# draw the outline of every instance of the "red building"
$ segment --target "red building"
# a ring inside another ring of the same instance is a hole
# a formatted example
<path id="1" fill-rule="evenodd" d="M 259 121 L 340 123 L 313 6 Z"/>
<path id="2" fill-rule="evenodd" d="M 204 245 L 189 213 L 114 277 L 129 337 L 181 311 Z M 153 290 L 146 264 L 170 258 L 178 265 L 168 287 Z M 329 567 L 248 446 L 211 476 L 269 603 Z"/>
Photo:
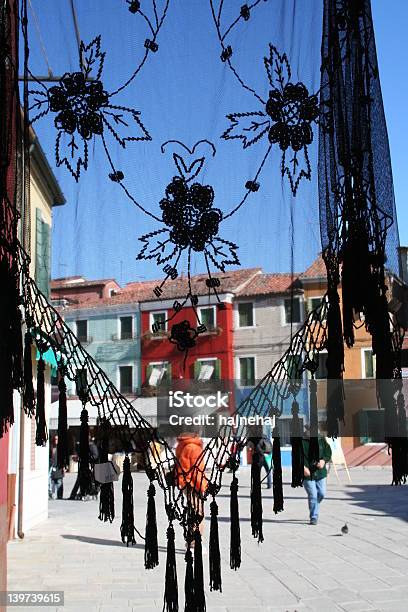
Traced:
<path id="1" fill-rule="evenodd" d="M 181 302 L 188 291 L 186 278 L 180 278 L 168 285 L 165 300 L 156 298 L 152 291 L 152 283 L 149 287 L 148 294 L 140 295 L 139 299 L 141 314 L 141 372 L 142 388 L 155 387 L 165 379 L 230 380 L 234 378 L 233 349 L 233 315 L 232 302 L 234 294 L 243 288 L 258 273 L 260 269 L 247 269 L 230 272 L 222 277 L 222 291 L 219 295 L 221 306 L 213 294 L 208 295 L 208 288 L 205 283 L 207 276 L 203 274 L 192 277 L 192 292 L 199 297 L 196 309 L 200 322 L 191 304 L 177 312 L 175 301 Z M 205 325 L 206 331 L 200 333 L 198 341 L 194 347 L 189 349 L 184 363 L 183 352 L 178 349 L 176 344 L 169 341 L 172 326 L 186 320 L 194 330 L 201 324 Z M 126 289 L 138 292 L 137 288 L 130 283 Z M 138 286 L 141 293 L 143 284 Z"/>

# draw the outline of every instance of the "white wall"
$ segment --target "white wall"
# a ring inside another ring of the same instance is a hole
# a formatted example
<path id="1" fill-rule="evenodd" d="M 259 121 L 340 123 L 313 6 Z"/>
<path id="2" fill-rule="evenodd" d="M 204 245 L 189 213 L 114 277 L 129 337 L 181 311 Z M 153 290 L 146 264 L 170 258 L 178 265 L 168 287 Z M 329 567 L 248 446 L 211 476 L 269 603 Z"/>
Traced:
<path id="1" fill-rule="evenodd" d="M 24 476 L 23 499 L 23 523 L 22 527 L 24 533 L 48 518 L 48 483 L 49 461 L 49 441 L 45 447 L 36 447 L 35 442 L 35 420 L 24 416 Z M 17 535 L 18 513 L 19 467 L 20 412 L 20 401 L 17 395 L 15 403 L 15 423 L 13 427 L 10 449 L 10 465 L 9 472 L 17 474 L 16 485 L 16 497 L 15 501 L 16 507 L 15 530 Z M 45 412 L 48 428 L 49 422 L 51 399 L 50 369 L 47 365 L 45 373 Z M 36 389 L 36 381 L 34 377 L 33 384 Z M 33 369 L 37 363 L 33 360 Z"/>

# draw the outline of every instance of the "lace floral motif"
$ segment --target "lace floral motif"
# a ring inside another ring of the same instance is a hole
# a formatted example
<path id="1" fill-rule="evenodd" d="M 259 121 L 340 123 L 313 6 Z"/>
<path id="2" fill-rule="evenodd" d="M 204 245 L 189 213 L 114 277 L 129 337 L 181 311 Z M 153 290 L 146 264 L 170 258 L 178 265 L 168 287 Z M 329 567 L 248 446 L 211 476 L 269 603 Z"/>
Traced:
<path id="1" fill-rule="evenodd" d="M 196 339 L 198 335 L 197 330 L 191 327 L 190 323 L 186 320 L 181 322 L 173 325 L 171 329 L 170 342 L 177 346 L 178 350 L 182 351 L 186 351 L 196 345 Z"/>
<path id="2" fill-rule="evenodd" d="M 166 227 L 145 235 L 139 239 L 145 244 L 138 255 L 138 259 L 156 259 L 158 264 L 167 262 L 175 258 L 179 259 L 181 252 L 185 250 L 204 253 L 206 260 L 210 259 L 219 270 L 224 271 L 226 265 L 239 263 L 236 253 L 237 245 L 225 240 L 218 236 L 219 226 L 222 219 L 221 209 L 213 208 L 214 193 L 212 187 L 195 183 L 189 186 L 183 177 L 174 177 L 166 189 L 166 197 L 159 203 L 162 211 L 162 220 Z"/>
<path id="3" fill-rule="evenodd" d="M 270 86 L 269 97 L 263 110 L 241 113 L 233 113 L 226 116 L 232 125 L 221 135 L 225 139 L 242 139 L 244 149 L 251 146 L 267 134 L 271 145 L 277 144 L 282 151 L 281 174 L 288 177 L 293 195 L 296 195 L 301 178 L 311 179 L 311 170 L 307 146 L 313 142 L 313 124 L 317 122 L 319 115 L 319 108 L 317 96 L 311 95 L 304 84 L 291 82 L 291 69 L 286 54 L 280 54 L 274 46 L 270 44 L 268 57 L 263 58 Z"/>
<path id="4" fill-rule="evenodd" d="M 195 329 L 186 321 L 172 325 L 170 340 L 181 351 L 186 351 L 194 346 L 198 335 L 207 331 L 205 326 L 201 324 L 197 310 L 198 296 L 193 293 L 190 272 L 192 253 L 203 254 L 207 271 L 206 287 L 214 293 L 218 301 L 219 309 L 224 305 L 219 299 L 217 290 L 220 286 L 220 279 L 211 275 L 210 266 L 212 264 L 223 273 L 228 265 L 240 265 L 237 253 L 237 245 L 220 237 L 219 232 L 223 216 L 222 210 L 214 206 L 215 194 L 211 185 L 203 185 L 197 182 L 191 183 L 201 171 L 205 162 L 205 156 L 193 158 L 196 148 L 202 144 L 212 147 L 212 154 L 216 155 L 214 145 L 207 141 L 199 141 L 191 150 L 178 141 L 169 141 L 162 146 L 163 153 L 166 145 L 172 143 L 184 149 L 192 159 L 185 154 L 173 153 L 173 159 L 180 176 L 174 176 L 166 188 L 164 198 L 160 201 L 161 221 L 165 227 L 144 235 L 140 239 L 143 245 L 136 259 L 141 260 L 156 260 L 158 265 L 164 264 L 163 271 L 166 275 L 162 282 L 153 290 L 156 296 L 161 297 L 164 285 L 169 278 L 175 280 L 178 276 L 177 266 L 183 253 L 187 253 L 187 288 L 182 303 L 176 301 L 173 306 L 174 314 L 172 318 L 189 302 L 195 313 L 199 326 Z"/>
<path id="5" fill-rule="evenodd" d="M 44 90 L 29 92 L 33 100 L 29 110 L 37 113 L 31 120 L 31 124 L 49 113 L 55 113 L 54 124 L 57 130 L 56 145 L 56 162 L 58 166 L 65 165 L 77 182 L 79 180 L 81 169 L 88 170 L 88 143 L 94 135 L 102 137 L 104 146 L 107 151 L 104 133 L 110 134 L 124 149 L 129 141 L 152 140 L 140 119 L 140 112 L 128 107 L 110 104 L 110 95 L 104 88 L 101 78 L 105 55 L 100 49 L 101 40 L 99 36 L 86 46 L 81 41 L 80 50 L 80 72 L 66 73 L 57 84 L 47 89 L 42 83 Z"/>

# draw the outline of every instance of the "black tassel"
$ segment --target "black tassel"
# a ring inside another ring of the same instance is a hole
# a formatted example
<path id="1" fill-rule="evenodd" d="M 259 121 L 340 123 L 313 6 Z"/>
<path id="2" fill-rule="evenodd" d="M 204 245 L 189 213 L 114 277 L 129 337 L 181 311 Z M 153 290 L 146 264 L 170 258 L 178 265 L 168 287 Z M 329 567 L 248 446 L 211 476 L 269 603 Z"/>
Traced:
<path id="1" fill-rule="evenodd" d="M 284 510 L 284 506 L 282 476 L 281 453 L 279 429 L 276 427 L 273 434 L 272 460 L 273 462 L 273 495 L 274 501 L 273 510 L 275 514 Z"/>
<path id="2" fill-rule="evenodd" d="M 239 515 L 238 492 L 238 480 L 234 471 L 230 489 L 231 492 L 230 497 L 230 565 L 231 569 L 236 570 L 241 566 L 241 543 L 240 530 Z"/>
<path id="3" fill-rule="evenodd" d="M 145 542 L 145 553 L 144 557 L 146 569 L 152 569 L 159 564 L 158 551 L 157 526 L 156 518 L 155 497 L 155 488 L 153 483 L 151 483 L 148 490 L 148 499 L 146 519 Z"/>
<path id="4" fill-rule="evenodd" d="M 79 456 L 78 473 L 80 492 L 81 496 L 91 495 L 94 489 L 90 461 L 89 438 L 88 413 L 85 406 L 81 412 L 80 419 L 81 423 L 80 428 L 80 441 Z"/>
<path id="5" fill-rule="evenodd" d="M 309 448 L 308 459 L 310 465 L 316 464 L 319 460 L 318 424 L 317 399 L 317 384 L 315 379 L 311 378 L 309 382 L 310 402 L 310 433 Z"/>
<path id="6" fill-rule="evenodd" d="M 291 442 L 292 470 L 291 488 L 301 487 L 303 485 L 304 473 L 304 463 L 302 435 L 299 414 L 299 404 L 295 399 L 292 404 Z"/>
<path id="7" fill-rule="evenodd" d="M 123 497 L 122 504 L 122 513 L 121 536 L 122 542 L 129 546 L 129 543 L 133 545 L 136 543 L 134 535 L 135 533 L 133 504 L 133 481 L 130 469 L 130 461 L 128 456 L 126 455 L 123 466 L 122 493 Z"/>
<path id="8" fill-rule="evenodd" d="M 194 592 L 194 579 L 193 556 L 190 547 L 186 551 L 185 559 L 186 563 L 186 569 L 184 586 L 185 594 L 185 612 L 197 612 L 197 608 L 195 603 Z"/>
<path id="9" fill-rule="evenodd" d="M 221 567 L 221 563 L 219 541 L 218 516 L 218 507 L 214 497 L 210 505 L 211 520 L 210 525 L 209 555 L 210 591 L 222 591 Z"/>
<path id="10" fill-rule="evenodd" d="M 112 481 L 107 483 L 102 483 L 100 488 L 99 509 L 99 520 L 112 523 L 115 517 L 114 492 L 114 486 Z"/>
<path id="11" fill-rule="evenodd" d="M 178 604 L 178 594 L 177 571 L 175 549 L 175 534 L 173 524 L 170 523 L 167 530 L 167 551 L 166 566 L 165 583 L 164 606 L 164 610 L 167 612 L 178 612 L 179 607 Z"/>
<path id="12" fill-rule="evenodd" d="M 58 434 L 57 457 L 57 463 L 59 468 L 64 468 L 69 466 L 68 432 L 67 417 L 66 385 L 63 376 L 61 375 L 58 383 L 59 391 L 59 401 L 58 424 Z"/>
<path id="13" fill-rule="evenodd" d="M 44 378 L 45 364 L 41 355 L 37 365 L 37 385 L 36 420 L 36 446 L 45 446 L 48 439 L 48 435 L 45 414 L 45 376 Z"/>
<path id="14" fill-rule="evenodd" d="M 23 403 L 25 412 L 31 419 L 35 414 L 35 396 L 33 382 L 32 359 L 32 338 L 31 334 L 28 330 L 25 335 L 24 350 L 24 373 L 23 396 Z"/>
<path id="15" fill-rule="evenodd" d="M 2 438 L 3 434 L 7 432 L 10 425 L 14 424 L 13 390 L 12 379 L 12 354 L 10 345 L 2 332 L 5 332 L 4 325 L 1 325 L 0 332 L 0 409 L 0 439 Z"/>
<path id="16" fill-rule="evenodd" d="M 327 323 L 327 359 L 326 363 L 327 369 L 327 436 L 336 438 L 339 434 L 339 421 L 344 421 L 344 396 L 342 380 L 344 368 L 344 353 L 343 332 L 341 316 L 340 301 L 337 288 L 339 280 L 338 264 L 332 261 L 331 266 L 327 255 L 325 261 L 327 267 L 329 288 L 327 295 L 328 302 Z"/>
<path id="17" fill-rule="evenodd" d="M 10 272 L 9 259 L 7 255 L 0 258 L 0 281 L 2 289 L 2 298 L 0 301 L 0 438 L 8 431 L 8 427 L 14 423 L 13 390 L 13 361 L 14 355 L 13 338 L 10 329 L 12 324 L 11 319 L 14 306 L 14 295 L 15 289 Z"/>
<path id="18" fill-rule="evenodd" d="M 14 316 L 12 316 L 11 327 L 12 325 L 11 333 L 13 352 L 13 387 L 16 389 L 22 389 L 24 384 L 23 369 L 23 353 L 22 330 L 22 315 L 18 304 L 15 304 L 13 311 Z M 18 283 L 13 293 L 18 297 Z"/>
<path id="19" fill-rule="evenodd" d="M 112 523 L 115 517 L 114 494 L 114 487 L 113 482 L 109 482 L 105 483 L 102 483 L 100 487 L 99 506 L 99 520 L 106 522 L 108 521 Z M 109 421 L 103 421 L 100 428 L 102 435 L 99 450 L 99 459 L 100 463 L 105 463 L 108 461 L 109 439 Z"/>
<path id="20" fill-rule="evenodd" d="M 198 527 L 194 533 L 194 595 L 196 610 L 198 612 L 205 612 L 206 608 L 204 585 L 204 578 L 202 554 L 202 541 L 201 534 Z"/>
<path id="21" fill-rule="evenodd" d="M 263 527 L 262 516 L 263 512 L 262 505 L 261 479 L 260 475 L 261 467 L 259 461 L 259 455 L 255 448 L 252 454 L 251 475 L 251 521 L 252 535 L 258 539 L 258 542 L 263 542 Z"/>
<path id="22" fill-rule="evenodd" d="M 397 397 L 397 414 L 396 416 L 398 424 L 398 436 L 392 438 L 390 443 L 392 455 L 392 468 L 393 476 L 392 485 L 398 485 L 405 484 L 408 476 L 408 446 L 406 422 L 406 416 L 404 396 L 400 390 Z"/>

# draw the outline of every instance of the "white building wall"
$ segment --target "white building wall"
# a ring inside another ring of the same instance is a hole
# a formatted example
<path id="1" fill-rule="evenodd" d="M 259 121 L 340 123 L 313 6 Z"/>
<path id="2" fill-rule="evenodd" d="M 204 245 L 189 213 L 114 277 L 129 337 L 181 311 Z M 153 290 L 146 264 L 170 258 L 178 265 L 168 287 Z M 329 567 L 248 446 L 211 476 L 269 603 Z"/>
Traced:
<path id="1" fill-rule="evenodd" d="M 35 442 L 35 418 L 31 419 L 25 415 L 24 420 L 24 475 L 23 498 L 23 518 L 22 529 L 24 533 L 48 518 L 48 483 L 49 461 L 49 440 L 45 447 L 36 447 Z M 16 506 L 15 521 L 15 531 L 17 535 L 18 521 L 19 489 L 19 451 L 20 429 L 20 398 L 16 392 L 15 397 L 15 423 L 13 427 L 10 448 L 10 473 L 16 473 L 16 493 L 15 502 Z M 49 423 L 51 400 L 50 369 L 47 365 L 45 373 L 45 413 L 48 429 Z M 36 381 L 34 377 L 33 384 L 36 389 Z M 32 365 L 35 369 L 35 361 Z"/>

